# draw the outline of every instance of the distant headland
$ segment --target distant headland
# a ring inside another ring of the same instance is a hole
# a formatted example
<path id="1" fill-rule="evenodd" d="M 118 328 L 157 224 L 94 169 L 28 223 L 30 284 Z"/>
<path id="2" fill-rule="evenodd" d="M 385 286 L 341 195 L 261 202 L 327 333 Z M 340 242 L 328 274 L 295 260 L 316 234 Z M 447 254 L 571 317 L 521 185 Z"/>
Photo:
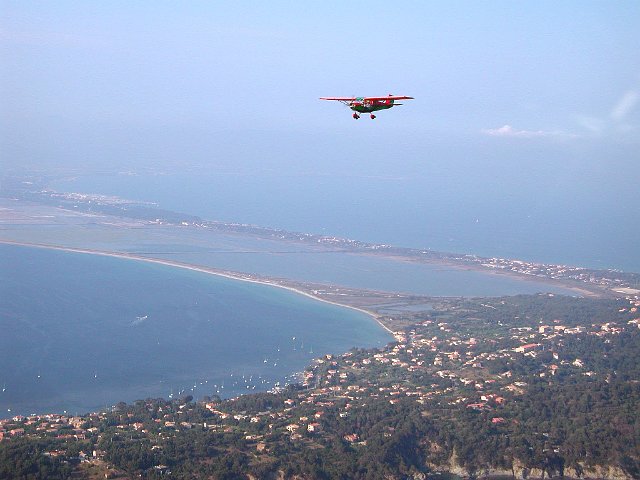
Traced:
<path id="1" fill-rule="evenodd" d="M 322 248 L 333 251 L 364 255 L 370 255 L 402 261 L 434 265 L 443 265 L 451 268 L 470 270 L 491 274 L 507 275 L 513 278 L 538 281 L 569 289 L 582 296 L 632 296 L 640 294 L 640 274 L 610 269 L 595 269 L 576 266 L 542 263 L 513 259 L 444 252 L 373 243 L 327 235 L 293 232 L 248 224 L 204 220 L 196 216 L 164 210 L 151 203 L 131 201 L 112 196 L 53 191 L 46 188 L 46 180 L 21 181 L 17 178 L 11 178 L 3 184 L 2 197 L 19 202 L 28 202 L 90 215 L 104 215 L 122 219 L 123 225 L 131 227 L 130 222 L 139 222 L 143 225 L 158 225 L 246 236 Z M 232 271 L 229 275 L 242 275 Z M 17 241 L 15 237 L 4 239 Z M 153 255 L 144 255 L 147 259 Z M 5 222 L 12 221 L 8 217 Z"/>

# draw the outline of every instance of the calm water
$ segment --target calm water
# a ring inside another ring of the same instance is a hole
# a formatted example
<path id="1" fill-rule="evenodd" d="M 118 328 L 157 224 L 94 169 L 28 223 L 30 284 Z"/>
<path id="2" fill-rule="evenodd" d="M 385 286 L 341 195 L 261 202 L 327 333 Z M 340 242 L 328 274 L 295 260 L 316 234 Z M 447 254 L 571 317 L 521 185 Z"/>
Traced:
<path id="1" fill-rule="evenodd" d="M 17 226 L 3 225 L 2 236 L 16 241 L 42 243 L 111 251 L 125 251 L 140 255 L 234 271 L 307 282 L 330 284 L 356 288 L 439 296 L 495 296 L 547 292 L 572 295 L 576 292 L 538 281 L 521 279 L 504 275 L 463 270 L 441 265 L 420 264 L 378 256 L 346 253 L 312 245 L 271 240 L 243 235 L 229 235 L 205 229 L 155 226 L 135 228 L 117 228 L 84 220 L 78 225 Z"/>
<path id="2" fill-rule="evenodd" d="M 45 411 L 82 412 L 144 397 L 219 394 L 226 396 L 267 389 L 303 368 L 313 358 L 328 352 L 344 352 L 353 346 L 384 345 L 391 337 L 366 315 L 314 301 L 286 291 L 158 265 L 77 254 L 0 245 L 0 416 Z M 639 210 L 620 209 L 637 197 L 636 189 L 620 191 L 618 196 L 593 195 L 593 190 L 523 180 L 512 185 L 485 186 L 475 178 L 455 177 L 445 184 L 424 176 L 408 178 L 321 177 L 315 176 L 182 174 L 158 176 L 92 176 L 54 184 L 56 190 L 116 195 L 130 199 L 157 202 L 163 208 L 199 215 L 206 219 L 247 223 L 396 245 L 549 262 L 640 271 L 640 255 L 637 249 Z M 96 225 L 5 228 L 7 238 L 112 250 L 121 250 L 238 271 L 356 287 L 439 295 L 498 295 L 544 291 L 567 292 L 541 283 L 517 281 L 511 278 L 326 251 L 298 245 L 196 231 L 117 229 Z"/>
<path id="3" fill-rule="evenodd" d="M 229 396 L 271 388 L 277 382 L 286 382 L 291 374 L 302 369 L 314 358 L 326 353 L 338 353 L 356 347 L 385 345 L 392 338 L 368 316 L 355 311 L 315 301 L 282 289 L 236 281 L 181 269 L 126 260 L 56 251 L 0 245 L 0 417 L 35 412 L 85 412 L 123 401 L 132 401 L 141 398 L 191 394 L 196 398 L 214 393 Z"/>
<path id="4" fill-rule="evenodd" d="M 635 183 L 624 176 L 616 183 L 600 181 L 598 175 L 580 177 L 580 169 L 566 171 L 566 164 L 560 163 L 551 170 L 543 169 L 534 176 L 523 177 L 514 162 L 507 173 L 501 171 L 493 177 L 480 170 L 474 174 L 440 172 L 393 178 L 328 175 L 290 175 L 282 174 L 236 175 L 197 174 L 88 176 L 54 184 L 56 190 L 112 194 L 135 200 L 155 201 L 163 208 L 198 215 L 205 219 L 249 223 L 295 231 L 333 235 L 372 242 L 463 253 L 601 268 L 617 268 L 629 271 L 640 271 L 640 251 L 636 248 L 640 237 L 640 210 L 632 207 L 640 198 Z"/>
<path id="5" fill-rule="evenodd" d="M 218 253 L 202 252 L 167 254 L 153 253 L 153 257 L 163 258 L 236 271 L 248 272 L 271 277 L 278 277 L 301 281 L 318 282 L 355 288 L 436 296 L 497 296 L 546 292 L 570 295 L 576 295 L 573 291 L 538 281 L 524 280 L 510 276 L 458 269 L 444 266 L 413 263 L 375 256 L 357 255 L 339 252 L 305 252 L 270 253 L 266 252 L 236 253 Z"/>

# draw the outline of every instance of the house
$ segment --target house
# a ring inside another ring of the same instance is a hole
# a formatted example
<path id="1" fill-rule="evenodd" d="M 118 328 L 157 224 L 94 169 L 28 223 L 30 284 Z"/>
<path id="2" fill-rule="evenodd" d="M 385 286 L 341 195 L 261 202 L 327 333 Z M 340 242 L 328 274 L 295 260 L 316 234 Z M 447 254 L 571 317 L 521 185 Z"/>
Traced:
<path id="1" fill-rule="evenodd" d="M 513 349 L 514 352 L 523 353 L 531 351 L 540 346 L 540 344 L 532 343 L 528 344 L 525 344 L 520 346 Z"/>

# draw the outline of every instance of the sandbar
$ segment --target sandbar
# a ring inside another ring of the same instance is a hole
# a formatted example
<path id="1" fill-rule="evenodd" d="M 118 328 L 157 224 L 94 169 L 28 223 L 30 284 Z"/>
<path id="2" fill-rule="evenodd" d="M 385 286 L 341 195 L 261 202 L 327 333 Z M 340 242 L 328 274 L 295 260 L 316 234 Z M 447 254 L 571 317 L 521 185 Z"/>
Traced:
<path id="1" fill-rule="evenodd" d="M 395 337 L 395 332 L 382 322 L 380 317 L 375 313 L 359 307 L 322 298 L 299 286 L 294 286 L 281 280 L 271 279 L 249 274 L 224 270 L 176 261 L 163 259 L 152 258 L 124 252 L 116 252 L 39 243 L 21 242 L 0 239 L 0 244 L 12 245 L 25 247 L 47 249 L 52 250 L 117 258 L 150 263 L 189 270 L 223 277 L 234 280 L 271 286 L 287 290 L 297 294 L 305 296 L 314 300 L 361 312 L 369 316 L 385 330 Z"/>

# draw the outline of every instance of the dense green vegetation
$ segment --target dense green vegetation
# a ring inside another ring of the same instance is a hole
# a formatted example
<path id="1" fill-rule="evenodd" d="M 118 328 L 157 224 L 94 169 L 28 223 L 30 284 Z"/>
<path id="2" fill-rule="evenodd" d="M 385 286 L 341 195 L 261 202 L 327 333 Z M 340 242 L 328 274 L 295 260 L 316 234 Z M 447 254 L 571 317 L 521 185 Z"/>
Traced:
<path id="1" fill-rule="evenodd" d="M 55 433 L 37 433 L 43 419 L 19 419 L 3 428 L 24 426 L 24 435 L 0 442 L 0 478 L 68 478 L 86 475 L 88 466 L 101 461 L 112 472 L 147 478 L 269 478 L 333 479 L 418 478 L 437 472 L 453 471 L 468 476 L 495 474 L 599 477 L 608 468 L 627 478 L 640 478 L 640 333 L 637 310 L 626 301 L 594 300 L 540 295 L 505 298 L 450 301 L 429 312 L 418 314 L 398 341 L 380 350 L 355 350 L 339 357 L 325 357 L 307 370 L 306 382 L 275 393 L 263 393 L 222 401 L 215 396 L 196 403 L 189 397 L 172 401 L 153 399 L 118 405 L 111 411 L 74 419 L 75 430 L 63 422 Z M 83 459 L 81 454 L 95 451 L 96 458 Z M 65 452 L 57 458 L 49 454 L 53 450 Z"/>
<path id="2" fill-rule="evenodd" d="M 56 441 L 47 439 L 40 439 L 34 440 L 21 438 L 0 444 L 0 478 L 5 479 L 17 478 L 33 480 L 60 479 L 71 478 L 72 466 L 65 458 L 57 458 L 45 455 L 47 451 L 55 450 L 60 443 Z"/>

